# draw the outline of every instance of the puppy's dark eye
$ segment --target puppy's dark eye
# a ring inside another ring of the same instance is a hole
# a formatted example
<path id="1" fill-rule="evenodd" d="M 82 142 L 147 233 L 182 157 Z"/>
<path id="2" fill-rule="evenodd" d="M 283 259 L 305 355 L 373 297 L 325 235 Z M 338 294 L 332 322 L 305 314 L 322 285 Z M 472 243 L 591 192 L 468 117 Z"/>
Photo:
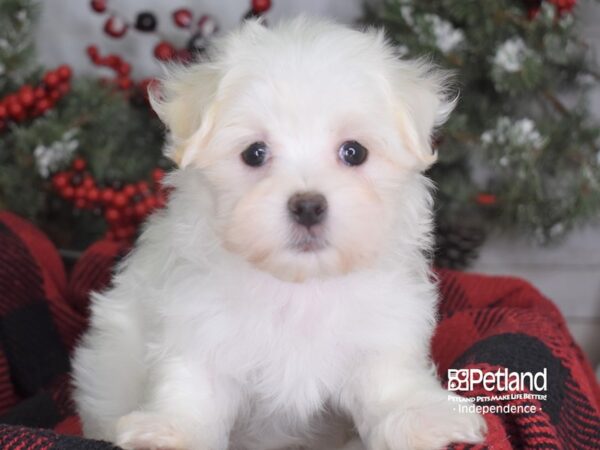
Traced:
<path id="1" fill-rule="evenodd" d="M 267 160 L 268 154 L 268 148 L 264 142 L 256 142 L 251 144 L 248 148 L 241 153 L 241 158 L 245 164 L 251 167 L 259 167 L 263 165 Z"/>
<path id="2" fill-rule="evenodd" d="M 342 144 L 339 150 L 339 156 L 342 161 L 347 165 L 352 166 L 357 166 L 363 164 L 366 160 L 368 155 L 368 151 L 366 148 L 356 141 L 347 141 Z"/>

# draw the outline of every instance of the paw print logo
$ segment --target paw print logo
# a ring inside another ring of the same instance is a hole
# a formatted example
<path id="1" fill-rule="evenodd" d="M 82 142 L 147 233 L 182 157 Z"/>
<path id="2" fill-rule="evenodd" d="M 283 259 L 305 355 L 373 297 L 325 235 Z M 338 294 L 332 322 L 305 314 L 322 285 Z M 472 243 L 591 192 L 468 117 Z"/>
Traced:
<path id="1" fill-rule="evenodd" d="M 469 369 L 448 369 L 448 389 L 451 391 L 465 391 L 469 390 Z"/>

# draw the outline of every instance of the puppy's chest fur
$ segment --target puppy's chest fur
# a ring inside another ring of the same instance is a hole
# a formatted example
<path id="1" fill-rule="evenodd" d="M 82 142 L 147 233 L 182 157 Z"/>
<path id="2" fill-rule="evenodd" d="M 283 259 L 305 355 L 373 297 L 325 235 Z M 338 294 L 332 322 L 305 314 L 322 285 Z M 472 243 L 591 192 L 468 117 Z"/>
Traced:
<path id="1" fill-rule="evenodd" d="M 334 424 L 339 421 L 332 413 L 346 377 L 351 371 L 351 366 L 364 349 L 348 338 L 355 326 L 355 316 L 348 311 L 344 312 L 339 294 L 307 289 L 295 294 L 280 293 L 281 297 L 271 299 L 275 304 L 262 310 L 240 311 L 245 317 L 237 316 L 242 338 L 231 341 L 232 352 L 240 366 L 233 360 L 221 360 L 224 370 L 235 374 L 241 381 L 243 388 L 243 413 L 238 419 L 232 433 L 233 446 L 236 440 L 243 443 L 243 447 L 261 449 L 287 447 L 296 440 L 298 445 L 319 441 L 324 436 L 328 439 L 335 439 Z"/>
<path id="2" fill-rule="evenodd" d="M 171 333 L 189 335 L 190 356 L 202 363 L 209 360 L 214 372 L 235 381 L 239 386 L 243 412 L 238 420 L 233 436 L 244 436 L 243 441 L 261 440 L 263 435 L 275 440 L 272 447 L 263 442 L 255 448 L 276 448 L 277 433 L 285 431 L 282 442 L 291 435 L 306 434 L 308 430 L 322 430 L 319 418 L 335 404 L 346 379 L 365 354 L 379 346 L 389 345 L 400 340 L 403 327 L 397 323 L 401 300 L 376 293 L 373 286 L 388 287 L 392 281 L 389 277 L 370 278 L 351 279 L 338 283 L 317 283 L 282 287 L 279 283 L 251 285 L 215 283 L 219 288 L 208 288 L 204 282 L 195 299 L 190 300 L 185 319 L 168 320 L 164 336 L 168 341 Z"/>
<path id="3" fill-rule="evenodd" d="M 217 292 L 214 300 L 209 300 L 210 318 L 200 305 L 193 335 L 199 353 L 203 353 L 211 359 L 217 367 L 215 371 L 234 377 L 245 389 L 247 394 L 268 401 L 271 408 L 289 407 L 301 402 L 303 410 L 309 406 L 318 407 L 324 394 L 340 384 L 340 377 L 353 355 L 361 350 L 348 338 L 358 319 L 354 311 L 344 311 L 342 294 L 310 288 L 300 288 L 296 291 L 241 290 Z M 298 411 L 302 416 L 308 412 Z"/>

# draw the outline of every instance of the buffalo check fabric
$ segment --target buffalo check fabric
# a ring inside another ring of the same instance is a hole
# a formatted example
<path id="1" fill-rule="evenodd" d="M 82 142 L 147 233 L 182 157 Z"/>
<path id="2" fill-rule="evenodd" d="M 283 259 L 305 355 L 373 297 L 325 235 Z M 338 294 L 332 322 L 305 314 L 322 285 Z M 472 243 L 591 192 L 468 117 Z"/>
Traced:
<path id="1" fill-rule="evenodd" d="M 511 277 L 494 277 L 443 270 L 438 270 L 437 275 L 440 289 L 439 322 L 432 343 L 432 355 L 443 383 L 453 390 L 464 388 L 459 394 L 472 398 L 478 405 L 536 405 L 536 412 L 485 414 L 489 430 L 485 443 L 480 445 L 452 444 L 451 449 L 600 449 L 600 387 L 589 364 L 567 329 L 565 321 L 556 307 L 527 282 Z M 128 252 L 126 245 L 108 241 L 99 241 L 87 250 L 67 275 L 57 249 L 41 232 L 28 222 L 8 212 L 0 212 L 0 449 L 115 449 L 112 444 L 80 438 L 81 428 L 70 397 L 69 355 L 85 327 L 90 290 L 104 289 L 110 282 L 113 266 Z M 538 372 L 546 370 L 547 384 L 544 399 L 505 395 L 476 385 L 465 385 L 469 370 L 483 375 L 500 371 L 523 372 Z"/>

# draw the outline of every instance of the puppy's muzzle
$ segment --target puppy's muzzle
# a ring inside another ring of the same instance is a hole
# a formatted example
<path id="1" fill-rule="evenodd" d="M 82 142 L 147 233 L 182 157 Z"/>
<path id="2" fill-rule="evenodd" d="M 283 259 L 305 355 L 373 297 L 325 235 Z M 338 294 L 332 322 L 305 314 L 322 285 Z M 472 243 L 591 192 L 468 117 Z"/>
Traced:
<path id="1" fill-rule="evenodd" d="M 304 192 L 302 193 L 297 193 L 291 196 L 287 205 L 291 218 L 297 223 L 308 228 L 322 223 L 326 216 L 327 212 L 327 200 L 322 194 L 315 192 Z"/>

